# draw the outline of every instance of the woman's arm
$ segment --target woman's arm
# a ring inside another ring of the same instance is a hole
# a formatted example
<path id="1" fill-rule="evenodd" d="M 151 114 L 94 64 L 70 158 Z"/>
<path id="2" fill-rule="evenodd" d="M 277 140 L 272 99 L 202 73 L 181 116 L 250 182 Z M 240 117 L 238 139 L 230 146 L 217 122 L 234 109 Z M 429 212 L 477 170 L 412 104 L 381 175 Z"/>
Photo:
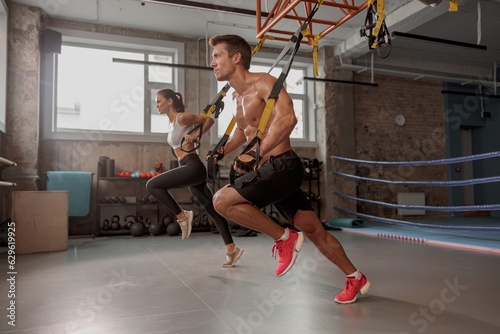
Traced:
<path id="1" fill-rule="evenodd" d="M 213 119 L 209 117 L 208 118 L 202 115 L 197 115 L 187 112 L 183 112 L 179 117 L 179 124 L 184 127 L 188 127 L 192 125 L 198 125 L 203 123 L 202 134 L 206 132 L 211 128 L 214 123 Z M 199 129 L 185 136 L 185 140 L 188 142 L 192 142 L 197 140 L 200 135 Z"/>
<path id="2" fill-rule="evenodd" d="M 178 118 L 179 124 L 183 127 L 188 127 L 194 125 L 196 125 L 202 123 L 205 119 L 206 118 L 202 115 L 198 114 L 194 114 L 186 111 L 186 112 L 181 113 Z"/>

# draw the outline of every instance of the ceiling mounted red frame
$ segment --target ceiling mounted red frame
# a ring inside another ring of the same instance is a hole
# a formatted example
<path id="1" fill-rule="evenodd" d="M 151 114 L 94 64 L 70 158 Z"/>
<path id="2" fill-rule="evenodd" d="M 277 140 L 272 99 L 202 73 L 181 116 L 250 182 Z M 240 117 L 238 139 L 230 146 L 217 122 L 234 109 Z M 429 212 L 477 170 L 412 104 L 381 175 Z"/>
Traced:
<path id="1" fill-rule="evenodd" d="M 317 1 L 313 0 L 276 0 L 275 4 L 263 21 L 261 13 L 262 4 L 263 0 L 256 0 L 256 17 L 257 25 L 256 37 L 261 40 L 266 36 L 271 37 L 276 40 L 287 41 L 296 31 L 296 29 L 292 31 L 273 29 L 277 23 L 284 19 L 297 21 L 298 25 L 297 28 L 301 26 L 311 12 L 313 7 Z M 322 38 L 362 11 L 367 8 L 367 0 L 360 5 L 356 5 L 354 0 L 330 1 L 324 0 L 316 13 L 332 10 L 337 10 L 341 12 L 342 17 L 336 21 L 317 19 L 313 17 L 309 24 L 310 35 L 304 36 L 302 43 L 313 44 L 314 35 L 318 35 Z M 313 30 L 313 24 L 327 26 L 327 28 L 318 33 Z M 295 8 L 302 3 L 305 15 L 301 16 Z"/>

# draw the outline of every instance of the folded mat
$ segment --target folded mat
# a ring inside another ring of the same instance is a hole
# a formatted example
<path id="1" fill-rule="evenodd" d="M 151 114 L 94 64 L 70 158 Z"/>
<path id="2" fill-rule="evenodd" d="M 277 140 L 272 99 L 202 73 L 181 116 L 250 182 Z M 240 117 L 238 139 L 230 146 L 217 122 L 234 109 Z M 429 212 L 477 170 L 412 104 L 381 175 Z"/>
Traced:
<path id="1" fill-rule="evenodd" d="M 88 215 L 90 211 L 91 201 L 92 172 L 72 171 L 47 171 L 47 191 L 61 191 L 68 190 L 68 216 L 73 217 L 83 217 Z"/>
<path id="2" fill-rule="evenodd" d="M 334 218 L 325 224 L 331 227 L 364 227 L 365 225 L 364 221 L 362 219 L 356 218 Z"/>

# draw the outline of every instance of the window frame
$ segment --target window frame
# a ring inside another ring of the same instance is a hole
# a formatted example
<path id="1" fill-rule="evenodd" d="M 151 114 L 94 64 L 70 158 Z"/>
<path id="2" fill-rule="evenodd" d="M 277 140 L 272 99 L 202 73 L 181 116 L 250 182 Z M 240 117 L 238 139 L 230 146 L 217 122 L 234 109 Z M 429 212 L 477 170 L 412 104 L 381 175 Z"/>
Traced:
<path id="1" fill-rule="evenodd" d="M 291 138 L 291 143 L 293 147 L 303 147 L 305 148 L 316 147 L 316 104 L 314 103 L 315 91 L 315 85 L 304 79 L 305 97 L 306 101 L 304 107 L 304 121 L 304 138 Z M 306 76 L 314 76 L 314 68 L 310 58 L 295 55 L 291 68 L 295 69 L 299 68 L 304 70 Z M 278 55 L 273 53 L 259 52 L 251 61 L 257 65 L 267 65 L 271 67 Z M 211 131 L 210 140 L 212 145 L 216 145 L 221 138 L 217 132 L 218 121 L 216 120 L 213 131 Z M 212 76 L 211 92 L 213 97 L 218 93 L 218 83 L 215 77 Z M 277 66 L 280 67 L 284 67 L 289 58 L 286 55 Z M 292 99 L 302 95 L 293 94 L 289 93 Z M 226 99 L 230 98 L 229 94 L 224 98 Z"/>
<path id="2" fill-rule="evenodd" d="M 77 140 L 111 142 L 165 143 L 166 133 L 151 133 L 151 102 L 150 90 L 168 85 L 148 82 L 147 73 L 145 69 L 144 96 L 144 113 L 145 121 L 143 133 L 116 132 L 107 132 L 103 130 L 72 130 L 56 131 L 55 126 L 57 83 L 57 55 L 41 52 L 41 102 L 40 106 L 42 126 L 42 138 L 56 140 Z M 100 33 L 63 29 L 54 29 L 62 34 L 62 43 L 66 45 L 85 46 L 104 49 L 136 52 L 164 54 L 175 53 L 174 64 L 184 63 L 185 55 L 185 43 L 168 41 Z M 176 88 L 182 95 L 185 90 L 185 70 L 181 68 L 174 68 Z"/>
<path id="3" fill-rule="evenodd" d="M 8 83 L 7 79 L 8 63 L 8 42 L 9 38 L 8 31 L 9 31 L 8 26 L 9 15 L 8 8 L 6 4 L 3 0 L 0 3 L 0 79 L 0 133 L 6 133 L 7 103 L 7 89 Z"/>

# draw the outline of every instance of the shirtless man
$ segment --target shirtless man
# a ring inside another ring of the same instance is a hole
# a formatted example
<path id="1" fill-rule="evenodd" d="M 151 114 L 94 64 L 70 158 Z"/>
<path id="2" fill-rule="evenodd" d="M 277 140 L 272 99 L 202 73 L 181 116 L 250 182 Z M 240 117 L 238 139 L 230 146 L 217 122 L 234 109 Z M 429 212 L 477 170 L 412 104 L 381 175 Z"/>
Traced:
<path id="1" fill-rule="evenodd" d="M 224 217 L 250 229 L 264 233 L 276 240 L 272 251 L 278 250 L 279 262 L 275 272 L 277 276 L 283 275 L 291 269 L 306 237 L 312 241 L 318 249 L 346 275 L 345 289 L 333 299 L 338 303 L 345 304 L 356 302 L 358 293 L 365 294 L 370 287 L 370 283 L 366 278 L 349 260 L 342 246 L 337 239 L 324 229 L 319 219 L 301 189 L 304 175 L 303 165 L 301 160 L 291 148 L 290 135 L 297 122 L 291 98 L 285 90 L 281 89 L 264 131 L 260 144 L 260 160 L 256 167 L 256 150 L 251 150 L 237 157 L 234 164 L 235 171 L 244 175 L 232 185 L 221 188 L 214 196 L 214 208 Z M 214 155 L 215 160 L 220 160 L 227 154 L 254 138 L 268 97 L 277 78 L 265 73 L 253 73 L 249 71 L 251 59 L 251 48 L 245 40 L 236 35 L 222 35 L 211 37 L 210 44 L 213 48 L 211 65 L 218 81 L 227 81 L 235 91 L 234 96 L 237 107 L 234 115 L 237 125 L 233 135 L 221 150 Z M 284 228 L 265 215 L 260 209 L 270 204 L 274 204 L 277 210 L 301 232 Z M 246 182 L 237 182 L 246 177 Z"/>

